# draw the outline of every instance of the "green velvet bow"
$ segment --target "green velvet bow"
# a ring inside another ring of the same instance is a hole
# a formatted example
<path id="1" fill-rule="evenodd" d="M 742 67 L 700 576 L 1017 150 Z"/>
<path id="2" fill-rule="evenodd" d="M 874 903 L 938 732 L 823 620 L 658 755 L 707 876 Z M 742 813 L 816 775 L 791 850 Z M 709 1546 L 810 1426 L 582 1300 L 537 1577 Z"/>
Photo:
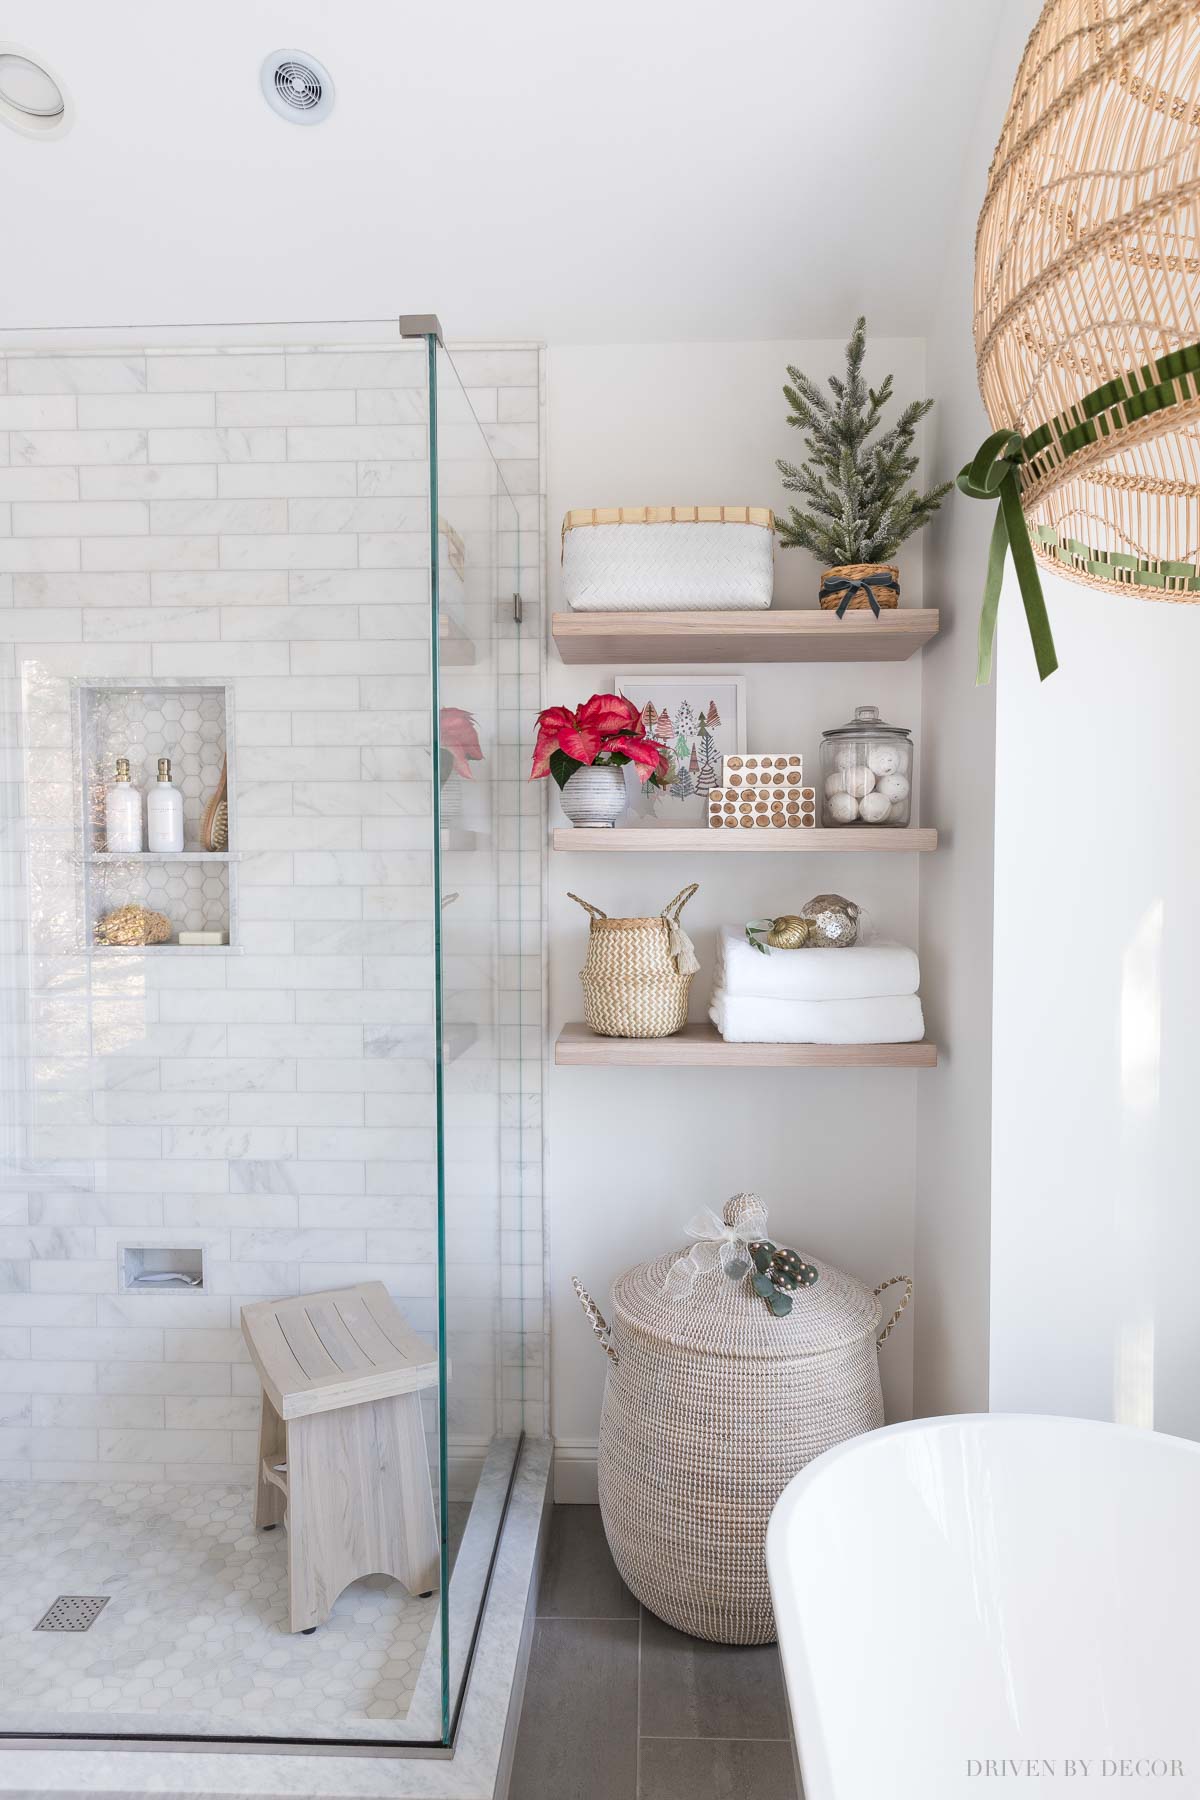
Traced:
<path id="1" fill-rule="evenodd" d="M 979 630 L 977 685 L 986 685 L 991 679 L 994 638 L 1006 550 L 1011 549 L 1040 679 L 1044 680 L 1059 666 L 1038 572 L 1021 503 L 1018 472 L 1023 458 L 1022 438 L 1016 431 L 1000 430 L 990 436 L 958 475 L 956 485 L 967 497 L 999 501 L 989 549 Z"/>

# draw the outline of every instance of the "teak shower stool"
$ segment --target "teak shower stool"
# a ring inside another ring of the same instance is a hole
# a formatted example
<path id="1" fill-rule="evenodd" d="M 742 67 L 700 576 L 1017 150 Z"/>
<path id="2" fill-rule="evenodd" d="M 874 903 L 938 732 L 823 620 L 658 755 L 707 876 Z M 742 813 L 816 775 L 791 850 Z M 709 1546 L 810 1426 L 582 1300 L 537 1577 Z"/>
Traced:
<path id="1" fill-rule="evenodd" d="M 354 1287 L 250 1304 L 241 1311 L 242 1332 L 262 1383 L 263 1393 L 254 1525 L 266 1529 L 287 1522 L 290 1632 L 310 1632 L 327 1618 L 339 1594 L 353 1581 L 370 1574 L 390 1574 L 415 1595 L 426 1596 L 439 1580 L 440 1554 L 419 1392 L 438 1383 L 434 1349 L 408 1327 L 380 1281 Z"/>

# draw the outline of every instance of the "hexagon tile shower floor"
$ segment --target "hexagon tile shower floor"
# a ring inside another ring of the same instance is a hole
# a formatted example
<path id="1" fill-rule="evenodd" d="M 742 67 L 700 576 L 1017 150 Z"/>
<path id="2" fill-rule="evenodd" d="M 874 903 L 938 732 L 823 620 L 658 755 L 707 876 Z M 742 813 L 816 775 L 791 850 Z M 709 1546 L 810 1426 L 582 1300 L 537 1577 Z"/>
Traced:
<path id="1" fill-rule="evenodd" d="M 327 1624 L 310 1637 L 288 1635 L 285 1535 L 253 1532 L 247 1488 L 233 1485 L 12 1483 L 5 1486 L 5 1607 L 0 1626 L 0 1731 L 133 1732 L 401 1739 L 439 1602 L 412 1600 L 386 1576 L 360 1583 L 340 1601 Z M 36 1625 L 59 1594 L 109 1595 L 110 1599 L 89 1631 L 68 1634 L 37 1632 Z"/>

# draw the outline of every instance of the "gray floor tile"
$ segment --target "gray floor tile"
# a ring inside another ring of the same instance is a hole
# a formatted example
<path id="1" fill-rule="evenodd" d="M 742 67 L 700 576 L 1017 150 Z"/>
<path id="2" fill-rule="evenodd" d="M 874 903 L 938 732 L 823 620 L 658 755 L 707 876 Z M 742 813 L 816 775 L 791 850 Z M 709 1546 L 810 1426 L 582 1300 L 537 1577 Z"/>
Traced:
<path id="1" fill-rule="evenodd" d="M 637 1618 L 638 1604 L 620 1578 L 613 1563 L 597 1506 L 567 1505 L 554 1507 L 539 1590 L 538 1613 L 542 1617 L 615 1618 Z"/>
<path id="2" fill-rule="evenodd" d="M 789 1721 L 778 1654 L 775 1646 L 747 1648 L 719 1645 L 683 1635 L 644 1611 L 641 1656 L 641 1731 L 644 1736 L 673 1738 L 788 1739 Z"/>
<path id="3" fill-rule="evenodd" d="M 510 1786 L 510 1800 L 636 1800 L 638 1624 L 636 1620 L 544 1619 L 537 1621 Z"/>
<path id="4" fill-rule="evenodd" d="M 665 1738 L 642 1738 L 640 1748 L 640 1771 L 638 1800 L 743 1800 L 752 1794 L 754 1800 L 798 1800 L 792 1751 L 788 1742 L 742 1741 Z"/>

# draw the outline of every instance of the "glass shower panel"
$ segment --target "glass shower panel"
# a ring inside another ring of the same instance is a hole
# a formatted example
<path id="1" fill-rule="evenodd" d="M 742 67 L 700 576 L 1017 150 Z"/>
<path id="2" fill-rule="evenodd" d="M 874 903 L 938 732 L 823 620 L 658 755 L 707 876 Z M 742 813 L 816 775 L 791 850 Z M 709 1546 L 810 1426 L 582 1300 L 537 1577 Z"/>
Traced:
<path id="1" fill-rule="evenodd" d="M 380 1284 L 408 1329 L 441 1349 L 435 876 L 440 855 L 465 861 L 460 915 L 486 917 L 466 846 L 489 835 L 482 813 L 437 832 L 436 588 L 431 562 L 430 361 L 427 343 L 391 341 L 157 349 L 97 344 L 81 355 L 29 351 L 0 358 L 5 391 L 55 397 L 17 466 L 0 468 L 0 500 L 18 502 L 0 584 L 8 627 L 0 654 L 4 767 L 0 796 L 0 1561 L 0 1736 L 439 1744 L 447 1705 L 445 1593 L 417 1594 L 384 1568 L 335 1594 L 311 1637 L 295 1628 L 289 1562 L 298 1537 L 291 1450 L 259 1435 L 262 1385 L 240 1329 L 243 1305 L 303 1303 L 296 1381 L 324 1381 L 354 1348 L 308 1297 Z M 496 1428 L 466 1397 L 483 1387 L 487 1347 L 462 1339 L 463 1424 L 445 1430 L 437 1378 L 419 1392 L 426 1450 L 414 1482 L 487 1570 L 467 1513 Z M 457 1084 L 492 1039 L 487 957 L 472 940 L 454 972 L 444 1039 L 453 1131 L 473 1133 L 446 1185 L 452 1196 L 498 1158 L 496 1112 Z M 143 798 L 164 758 L 183 801 L 183 850 L 110 842 L 105 805 L 121 757 Z M 456 544 L 464 590 L 444 619 L 449 665 L 482 633 L 482 614 Z M 100 1601 L 87 1631 L 37 1629 L 63 1594 Z M 354 1515 L 354 1470 L 333 1452 L 323 1465 Z M 471 1439 L 462 1475 L 444 1479 L 441 1444 Z M 462 703 L 493 731 L 495 702 L 470 693 Z M 104 423 L 141 406 L 154 429 Z"/>
<path id="2" fill-rule="evenodd" d="M 520 517 L 452 357 L 436 348 L 432 453 L 436 523 L 438 771 L 438 1015 L 440 1023 L 439 1158 L 444 1239 L 440 1281 L 447 1375 L 443 1452 L 447 1525 L 454 1560 L 443 1613 L 445 1685 L 443 1727 L 452 1730 L 524 1424 L 522 1127 L 526 1124 L 520 1014 L 523 972 L 516 873 L 519 847 L 512 833 L 520 780 L 520 729 L 510 693 L 522 653 Z"/>

